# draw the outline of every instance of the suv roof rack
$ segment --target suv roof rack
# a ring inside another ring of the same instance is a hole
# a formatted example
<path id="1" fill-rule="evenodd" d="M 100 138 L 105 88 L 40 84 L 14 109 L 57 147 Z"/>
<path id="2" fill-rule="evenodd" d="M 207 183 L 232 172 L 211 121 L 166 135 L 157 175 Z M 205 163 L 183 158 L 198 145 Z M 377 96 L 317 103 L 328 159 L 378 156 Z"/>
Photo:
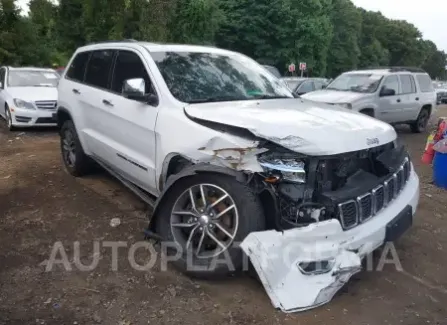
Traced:
<path id="1" fill-rule="evenodd" d="M 88 45 L 98 44 L 109 43 L 125 43 L 134 42 L 138 42 L 137 40 L 133 39 L 124 39 L 120 40 L 107 40 L 96 42 L 89 43 Z"/>
<path id="2" fill-rule="evenodd" d="M 365 68 L 365 70 L 388 70 L 391 72 L 419 72 L 426 73 L 426 71 L 421 68 L 417 67 L 413 67 L 397 66 L 387 66 L 385 67 L 373 67 Z"/>

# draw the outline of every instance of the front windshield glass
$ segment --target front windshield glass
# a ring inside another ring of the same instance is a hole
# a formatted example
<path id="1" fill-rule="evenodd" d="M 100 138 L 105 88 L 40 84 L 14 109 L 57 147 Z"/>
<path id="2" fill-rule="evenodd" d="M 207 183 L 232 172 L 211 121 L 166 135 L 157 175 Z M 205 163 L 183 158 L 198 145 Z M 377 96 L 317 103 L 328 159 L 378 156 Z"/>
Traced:
<path id="1" fill-rule="evenodd" d="M 343 74 L 338 77 L 328 85 L 327 89 L 342 91 L 349 91 L 365 93 L 372 93 L 376 91 L 380 83 L 383 76 L 375 74 Z"/>
<path id="2" fill-rule="evenodd" d="M 303 79 L 283 79 L 286 83 L 290 90 L 293 91 L 299 87 L 302 83 L 305 80 Z"/>
<path id="3" fill-rule="evenodd" d="M 175 98 L 182 102 L 193 103 L 227 101 L 260 99 L 289 98 L 293 96 L 289 90 L 277 79 L 256 62 L 244 56 L 236 54 L 225 55 L 221 54 L 196 52 L 151 52 L 151 55 L 156 63 L 170 91 Z"/>
<path id="4" fill-rule="evenodd" d="M 58 82 L 59 76 L 54 72 L 49 71 L 27 70 L 10 70 L 8 77 L 8 86 L 11 87 L 56 87 Z"/>

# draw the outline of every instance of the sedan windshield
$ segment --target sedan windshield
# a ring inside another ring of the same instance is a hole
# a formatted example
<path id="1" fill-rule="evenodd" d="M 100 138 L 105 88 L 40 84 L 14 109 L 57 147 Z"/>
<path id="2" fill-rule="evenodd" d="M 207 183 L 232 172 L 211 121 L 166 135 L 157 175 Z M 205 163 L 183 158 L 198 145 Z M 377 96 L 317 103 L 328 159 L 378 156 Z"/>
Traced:
<path id="1" fill-rule="evenodd" d="M 361 74 L 354 73 L 350 74 L 343 74 L 338 77 L 328 85 L 327 89 L 342 91 L 349 91 L 365 93 L 372 93 L 376 91 L 380 83 L 383 76 L 375 74 Z"/>
<path id="2" fill-rule="evenodd" d="M 8 86 L 11 87 L 56 87 L 58 82 L 59 76 L 54 72 L 49 71 L 27 70 L 10 70 L 8 77 Z"/>
<path id="3" fill-rule="evenodd" d="M 182 102 L 193 103 L 227 101 L 261 99 L 288 98 L 294 97 L 290 91 L 277 79 L 256 62 L 244 56 L 235 54 L 226 55 L 213 53 L 191 52 L 150 52 L 170 91 L 175 98 Z"/>
<path id="4" fill-rule="evenodd" d="M 303 82 L 306 79 L 284 79 L 286 78 L 282 79 L 285 81 L 291 91 L 295 91 Z"/>

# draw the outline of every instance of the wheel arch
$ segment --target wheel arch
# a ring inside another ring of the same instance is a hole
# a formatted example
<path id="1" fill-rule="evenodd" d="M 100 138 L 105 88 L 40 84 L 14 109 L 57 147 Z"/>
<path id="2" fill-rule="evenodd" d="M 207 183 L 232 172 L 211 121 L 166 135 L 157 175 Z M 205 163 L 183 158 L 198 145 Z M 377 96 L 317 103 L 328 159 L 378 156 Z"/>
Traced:
<path id="1" fill-rule="evenodd" d="M 158 212 L 173 185 L 180 180 L 189 177 L 199 174 L 212 173 L 216 173 L 226 175 L 233 177 L 239 182 L 243 182 L 247 180 L 247 176 L 245 173 L 231 169 L 226 167 L 222 167 L 204 163 L 192 164 L 187 166 L 177 173 L 168 175 L 169 166 L 175 166 L 176 161 L 181 163 L 183 159 L 188 159 L 185 157 L 179 154 L 170 156 L 166 169 L 166 180 L 160 195 L 157 199 L 153 207 L 152 215 L 149 222 L 148 233 L 154 234 L 155 232 L 157 220 L 159 217 Z M 162 174 L 160 177 L 160 181 L 163 176 Z M 174 165 L 170 165 L 172 161 Z"/>
<path id="2" fill-rule="evenodd" d="M 369 116 L 374 117 L 376 116 L 375 111 L 375 109 L 371 107 L 368 107 L 364 108 L 358 111 L 361 113 Z"/>
<path id="3" fill-rule="evenodd" d="M 59 129 L 61 129 L 64 123 L 68 120 L 74 121 L 69 111 L 64 107 L 59 107 L 56 114 L 57 120 L 57 125 Z"/>

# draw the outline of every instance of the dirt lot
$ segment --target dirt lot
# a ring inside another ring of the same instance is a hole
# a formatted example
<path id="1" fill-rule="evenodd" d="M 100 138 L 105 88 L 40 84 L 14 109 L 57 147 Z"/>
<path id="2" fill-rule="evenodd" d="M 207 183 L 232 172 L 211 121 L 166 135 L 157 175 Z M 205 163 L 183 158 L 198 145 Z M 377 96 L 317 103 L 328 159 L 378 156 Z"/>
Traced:
<path id="1" fill-rule="evenodd" d="M 188 278 L 173 270 L 162 272 L 157 268 L 145 272 L 132 269 L 127 259 L 127 250 L 123 248 L 119 255 L 118 272 L 111 269 L 111 248 L 102 248 L 98 267 L 91 271 L 66 271 L 59 265 L 47 273 L 42 262 L 49 259 L 53 244 L 59 240 L 63 243 L 69 260 L 73 261 L 73 241 L 81 242 L 81 261 L 86 265 L 91 259 L 94 241 L 125 241 L 128 246 L 143 238 L 142 231 L 146 225 L 145 206 L 124 188 L 105 173 L 82 179 L 71 178 L 61 167 L 58 138 L 54 130 L 8 133 L 5 128 L 4 121 L 0 121 L 0 325 L 9 324 L 202 324 L 206 323 L 223 324 L 329 324 L 333 325 L 364 324 L 447 324 L 447 278 L 445 268 L 447 264 L 447 193 L 431 186 L 431 168 L 420 164 L 420 156 L 425 144 L 426 134 L 412 135 L 407 127 L 399 128 L 399 136 L 408 146 L 421 179 L 422 191 L 420 205 L 414 227 L 395 244 L 404 270 L 399 272 L 389 265 L 381 272 L 362 272 L 328 305 L 303 313 L 287 315 L 273 309 L 261 285 L 254 280 L 243 276 L 219 282 L 199 282 Z M 143 250 L 138 250 L 136 259 L 142 264 L 147 256 Z M 115 217 L 121 218 L 121 225 L 115 228 L 110 226 L 110 220 Z M 440 114 L 447 117 L 447 107 L 442 107 Z"/>

